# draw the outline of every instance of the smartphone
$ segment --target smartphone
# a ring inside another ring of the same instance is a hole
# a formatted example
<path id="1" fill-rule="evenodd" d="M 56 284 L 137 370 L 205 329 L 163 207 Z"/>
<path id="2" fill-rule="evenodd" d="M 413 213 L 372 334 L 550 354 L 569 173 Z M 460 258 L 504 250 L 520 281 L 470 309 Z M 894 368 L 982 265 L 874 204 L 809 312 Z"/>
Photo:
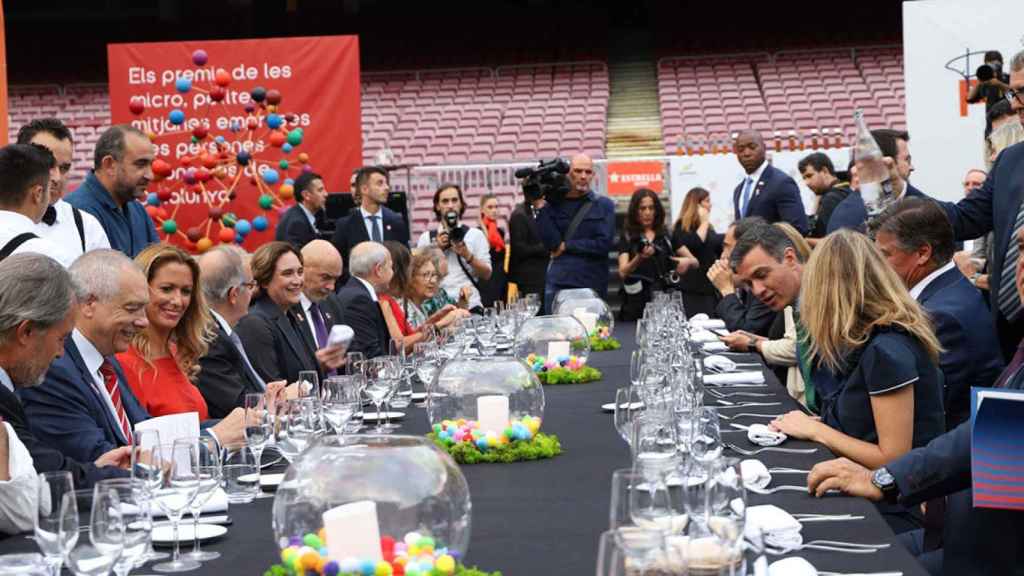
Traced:
<path id="1" fill-rule="evenodd" d="M 728 330 L 720 328 L 712 328 L 708 330 L 721 337 L 727 336 L 731 333 Z"/>

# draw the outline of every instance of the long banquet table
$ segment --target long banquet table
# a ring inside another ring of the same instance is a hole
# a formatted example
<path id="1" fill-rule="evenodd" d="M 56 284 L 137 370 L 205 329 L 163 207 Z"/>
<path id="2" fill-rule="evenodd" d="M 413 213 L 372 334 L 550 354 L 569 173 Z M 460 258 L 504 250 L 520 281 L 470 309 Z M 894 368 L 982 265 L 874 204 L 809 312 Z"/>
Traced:
<path id="1" fill-rule="evenodd" d="M 633 323 L 617 325 L 615 332 L 623 346 L 621 350 L 591 353 L 590 364 L 603 371 L 603 380 L 588 384 L 545 387 L 546 404 L 542 430 L 559 435 L 564 453 L 551 460 L 505 464 L 482 464 L 462 466 L 470 487 L 472 503 L 472 532 L 466 563 L 490 571 L 500 570 L 506 576 L 588 575 L 594 573 L 600 534 L 608 527 L 611 471 L 631 464 L 627 447 L 615 431 L 611 415 L 601 411 L 601 405 L 613 401 L 615 388 L 627 385 L 634 330 Z M 838 495 L 817 499 L 801 492 L 781 492 L 766 496 L 750 494 L 749 505 L 772 503 L 792 513 L 854 514 L 866 517 L 862 520 L 808 523 L 803 526 L 804 540 L 825 539 L 877 544 L 890 542 L 892 546 L 870 555 L 805 550 L 795 554 L 809 560 L 818 570 L 852 573 L 898 571 L 907 576 L 927 574 L 901 546 L 872 503 L 860 499 Z M 222 555 L 190 573 L 198 576 L 231 574 L 260 575 L 279 559 L 269 520 L 273 498 L 266 494 L 250 504 L 232 506 L 229 513 L 234 522 L 224 539 L 203 546 Z M 833 457 L 823 446 L 811 455 L 764 452 L 758 457 L 768 466 L 808 469 L 816 463 Z M 782 402 L 782 406 L 742 408 L 735 411 L 774 414 L 797 408 L 770 370 L 765 370 L 768 388 L 751 390 L 775 393 L 775 398 L 749 398 L 753 401 Z M 424 435 L 429 428 L 425 409 L 409 406 L 401 433 Z M 0 541 L 0 554 L 37 550 L 34 542 L 20 535 Z M 803 474 L 774 475 L 772 485 L 806 483 Z M 729 433 L 726 439 L 743 447 L 755 448 L 742 434 Z M 787 440 L 785 447 L 816 446 L 808 442 Z M 740 423 L 767 422 L 763 419 L 740 418 Z M 151 573 L 147 566 L 132 574 Z M 726 455 L 739 456 L 728 449 Z"/>

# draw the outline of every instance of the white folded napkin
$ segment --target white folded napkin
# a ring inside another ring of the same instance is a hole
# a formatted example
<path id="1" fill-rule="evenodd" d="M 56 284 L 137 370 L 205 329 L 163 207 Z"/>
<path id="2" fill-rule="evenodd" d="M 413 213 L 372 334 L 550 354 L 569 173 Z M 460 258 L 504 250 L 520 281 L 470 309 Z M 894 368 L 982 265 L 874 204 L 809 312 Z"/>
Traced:
<path id="1" fill-rule="evenodd" d="M 771 542 L 792 540 L 794 535 L 802 541 L 800 535 L 802 524 L 786 511 L 774 505 L 747 506 L 745 530 L 748 538 L 752 537 L 756 539 L 758 530 Z"/>
<path id="2" fill-rule="evenodd" d="M 207 514 L 227 511 L 229 506 L 228 498 L 226 493 L 223 489 L 219 488 L 212 493 L 207 501 L 201 508 L 201 514 Z M 158 505 L 154 502 L 152 509 L 153 515 L 162 517 L 167 516 Z M 190 511 L 187 511 L 186 516 L 190 516 Z"/>
<path id="3" fill-rule="evenodd" d="M 343 324 L 337 324 L 332 327 L 330 333 L 328 340 L 328 346 L 340 345 L 347 349 L 348 346 L 354 336 L 354 331 L 350 326 Z"/>
<path id="4" fill-rule="evenodd" d="M 714 342 L 707 342 L 702 345 L 702 349 L 704 352 L 713 353 L 728 351 L 729 349 L 725 343 L 720 341 Z"/>
<path id="5" fill-rule="evenodd" d="M 703 329 L 698 329 L 691 332 L 690 339 L 693 342 L 703 343 L 716 342 L 720 342 L 719 337 L 711 331 Z"/>
<path id="6" fill-rule="evenodd" d="M 770 429 L 767 425 L 760 423 L 750 424 L 747 430 L 747 437 L 751 442 L 760 446 L 776 446 L 784 442 L 789 437 L 784 433 Z"/>
<path id="7" fill-rule="evenodd" d="M 765 380 L 764 375 L 762 371 L 745 371 L 741 372 L 734 372 L 718 374 L 704 374 L 703 381 L 705 385 L 745 384 L 763 384 Z"/>
<path id="8" fill-rule="evenodd" d="M 761 489 L 765 488 L 770 484 L 772 477 L 766 465 L 757 459 L 748 459 L 741 461 L 740 466 L 744 485 Z"/>
<path id="9" fill-rule="evenodd" d="M 703 360 L 704 367 L 717 370 L 724 372 L 730 372 L 736 369 L 736 363 L 728 357 L 721 355 L 709 355 Z"/>
<path id="10" fill-rule="evenodd" d="M 711 319 L 705 314 L 701 313 L 693 316 L 688 321 L 690 325 L 696 328 L 707 329 L 725 329 L 726 327 L 724 320 L 720 319 Z"/>
<path id="11" fill-rule="evenodd" d="M 768 576 L 817 576 L 818 572 L 816 568 L 805 559 L 797 556 L 793 556 L 776 561 L 768 566 Z"/>

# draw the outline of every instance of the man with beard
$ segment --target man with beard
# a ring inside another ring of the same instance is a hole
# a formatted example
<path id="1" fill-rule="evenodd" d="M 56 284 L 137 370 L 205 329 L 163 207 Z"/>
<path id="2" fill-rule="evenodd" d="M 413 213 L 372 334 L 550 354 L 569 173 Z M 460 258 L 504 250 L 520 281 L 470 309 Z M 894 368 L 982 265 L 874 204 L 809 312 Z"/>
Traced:
<path id="1" fill-rule="evenodd" d="M 94 169 L 81 186 L 67 197 L 68 203 L 95 216 L 103 227 L 112 248 L 120 251 L 133 258 L 148 245 L 159 241 L 154 225 L 141 203 L 135 201 L 136 197 L 143 194 L 153 177 L 151 165 L 154 157 L 153 146 L 146 134 L 128 125 L 119 125 L 106 129 L 97 142 L 94 154 Z"/>

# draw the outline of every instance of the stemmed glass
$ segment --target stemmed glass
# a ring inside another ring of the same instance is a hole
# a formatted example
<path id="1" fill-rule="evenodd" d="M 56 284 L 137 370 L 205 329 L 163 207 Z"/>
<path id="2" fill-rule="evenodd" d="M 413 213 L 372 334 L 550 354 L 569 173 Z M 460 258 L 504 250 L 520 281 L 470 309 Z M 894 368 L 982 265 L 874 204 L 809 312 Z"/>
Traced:
<path id="1" fill-rule="evenodd" d="M 198 479 L 198 486 L 196 494 L 189 506 L 193 519 L 193 548 L 191 552 L 184 554 L 185 558 L 200 562 L 217 559 L 221 556 L 219 552 L 202 551 L 199 538 L 199 519 L 203 507 L 220 486 L 222 479 L 222 471 L 221 450 L 216 441 L 210 437 L 192 438 L 197 452 L 197 460 L 196 475 Z"/>
<path id="2" fill-rule="evenodd" d="M 152 495 L 154 490 L 161 486 L 164 469 L 159 432 L 154 429 L 140 429 L 133 432 L 133 446 L 131 458 L 131 478 L 138 482 L 132 486 L 140 492 L 138 499 L 143 507 L 149 523 L 153 524 Z M 155 551 L 150 538 L 146 544 L 146 549 L 144 553 L 138 560 L 137 566 L 153 560 L 160 560 L 170 557 L 167 553 Z"/>
<path id="3" fill-rule="evenodd" d="M 43 556 L 52 576 L 59 576 L 64 558 L 77 543 L 79 532 L 79 520 L 73 480 L 70 472 L 65 471 L 43 472 L 38 475 L 38 500 L 34 528 L 34 538 Z"/>
<path id="4" fill-rule="evenodd" d="M 257 465 L 257 484 L 259 484 L 262 465 L 262 453 L 273 434 L 273 415 L 267 404 L 268 401 L 264 393 L 250 393 L 245 395 L 245 420 L 244 435 L 247 443 L 255 458 Z"/>
<path id="5" fill-rule="evenodd" d="M 298 371 L 298 382 L 300 385 L 298 389 L 300 397 L 309 396 L 318 397 L 319 393 L 319 378 L 318 373 L 314 370 L 310 371 Z"/>
<path id="6" fill-rule="evenodd" d="M 397 409 L 404 409 L 408 407 L 412 400 L 412 377 L 415 371 L 414 360 L 414 351 L 408 351 L 405 346 L 393 341 L 392 341 L 390 357 L 394 359 L 399 371 L 396 389 L 389 403 L 392 406 Z"/>
<path id="7" fill-rule="evenodd" d="M 166 469 L 160 487 L 154 490 L 153 499 L 171 522 L 174 545 L 171 561 L 155 564 L 152 569 L 158 572 L 181 572 L 195 569 L 201 566 L 198 562 L 180 557 L 179 525 L 184 513 L 188 508 L 199 490 L 200 480 L 197 444 L 194 439 L 178 439 L 172 444 L 163 444 L 161 449 L 165 458 L 164 465 Z"/>
<path id="8" fill-rule="evenodd" d="M 278 450 L 290 463 L 298 456 L 315 436 L 318 407 L 318 402 L 313 398 L 306 397 L 289 400 L 278 408 L 278 425 L 276 432 Z"/>
<path id="9" fill-rule="evenodd" d="M 717 409 L 713 407 L 704 407 L 694 411 L 694 416 L 692 420 L 692 434 L 690 444 L 690 453 L 698 462 L 709 464 L 721 457 L 723 450 L 720 429 L 720 422 Z"/>
<path id="10" fill-rule="evenodd" d="M 379 434 L 384 434 L 391 431 L 384 428 L 381 413 L 381 406 L 393 391 L 395 381 L 393 377 L 393 369 L 390 361 L 385 358 L 376 358 L 366 362 L 366 383 L 365 391 L 375 405 L 377 416 L 377 424 L 375 432 Z"/>
<path id="11" fill-rule="evenodd" d="M 337 435 L 342 435 L 351 419 L 360 408 L 360 390 L 356 376 L 333 376 L 325 379 L 322 388 L 322 406 L 325 419 Z"/>
<path id="12" fill-rule="evenodd" d="M 125 530 L 123 548 L 119 557 L 113 566 L 113 570 L 117 576 L 126 576 L 140 561 L 144 561 L 144 556 L 151 543 L 152 520 L 147 511 L 148 503 L 142 501 L 146 498 L 140 481 L 128 478 L 102 479 L 94 489 L 94 509 L 100 493 L 115 492 L 120 502 L 120 511 Z"/>
<path id="13" fill-rule="evenodd" d="M 635 565 L 641 575 L 655 562 L 664 549 L 664 535 L 662 530 L 638 525 L 630 507 L 633 500 L 632 493 L 643 491 L 644 476 L 630 469 L 621 469 L 613 472 L 610 514 L 610 525 L 615 544 L 625 557 L 622 561 L 630 561 Z"/>
<path id="14" fill-rule="evenodd" d="M 122 505 L 117 491 L 98 484 L 94 488 L 89 531 L 90 535 L 88 543 L 79 543 L 67 552 L 66 559 L 69 570 L 77 576 L 107 576 L 122 554 L 125 544 L 126 529 L 122 512 Z"/>
<path id="15" fill-rule="evenodd" d="M 642 381 L 644 362 L 644 352 L 640 347 L 631 351 L 630 366 L 630 381 L 633 386 L 641 386 Z"/>
<path id="16" fill-rule="evenodd" d="M 616 429 L 625 442 L 630 446 L 631 440 L 633 419 L 643 409 L 639 405 L 639 396 L 635 388 L 631 387 L 624 387 L 617 389 L 615 397 L 614 418 L 614 422 Z"/>
<path id="17" fill-rule="evenodd" d="M 422 342 L 414 345 L 414 364 L 416 372 L 416 376 L 423 386 L 429 397 L 430 390 L 432 387 L 434 377 L 437 371 L 440 357 L 437 344 L 430 342 Z"/>

